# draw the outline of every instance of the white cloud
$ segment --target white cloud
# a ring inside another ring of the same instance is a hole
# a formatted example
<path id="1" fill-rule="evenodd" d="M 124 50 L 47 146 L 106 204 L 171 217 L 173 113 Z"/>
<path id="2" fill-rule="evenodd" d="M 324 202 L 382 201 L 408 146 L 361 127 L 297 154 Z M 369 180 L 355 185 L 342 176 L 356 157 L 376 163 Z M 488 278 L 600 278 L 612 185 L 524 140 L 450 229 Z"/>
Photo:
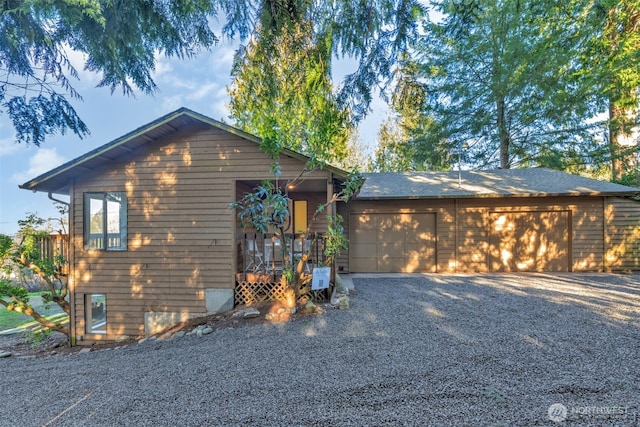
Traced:
<path id="1" fill-rule="evenodd" d="M 13 153 L 19 149 L 20 145 L 12 138 L 0 138 L 0 157 L 8 155 Z"/>
<path id="2" fill-rule="evenodd" d="M 229 103 L 229 99 L 227 91 L 225 87 L 221 87 L 218 91 L 214 96 L 212 104 L 213 118 L 220 119 L 229 120 L 230 111 L 228 107 Z"/>
<path id="3" fill-rule="evenodd" d="M 156 80 L 161 77 L 165 75 L 170 74 L 174 69 L 171 59 L 160 53 L 156 51 L 155 58 L 156 62 L 154 71 L 152 76 L 154 80 Z"/>
<path id="4" fill-rule="evenodd" d="M 167 112 L 172 111 L 184 106 L 184 101 L 183 96 L 179 95 L 169 96 L 163 97 L 160 106 L 161 115 Z"/>
<path id="5" fill-rule="evenodd" d="M 230 73 L 231 68 L 233 63 L 234 56 L 238 46 L 236 43 L 232 45 L 220 45 L 214 48 L 214 49 L 209 56 L 209 63 L 216 73 L 223 71 Z"/>
<path id="6" fill-rule="evenodd" d="M 85 70 L 85 66 L 87 58 L 86 54 L 82 52 L 74 50 L 67 46 L 65 46 L 65 51 L 70 62 L 77 72 L 78 74 L 79 86 L 86 88 L 91 88 L 96 86 L 100 81 L 101 75 L 98 73 Z M 70 78 L 71 85 L 75 87 L 77 82 L 76 78 Z"/>
<path id="7" fill-rule="evenodd" d="M 7 116 L 3 117 L 0 117 L 0 157 L 12 154 L 20 148 L 20 144 L 16 143 L 16 142 L 13 136 L 15 132 L 13 126 Z"/>
<path id="8" fill-rule="evenodd" d="M 58 154 L 56 148 L 40 148 L 33 156 L 29 158 L 28 163 L 29 165 L 27 170 L 15 173 L 11 176 L 13 181 L 20 184 L 25 182 L 30 179 L 34 178 L 45 172 L 58 166 L 64 162 L 64 158 Z"/>
<path id="9" fill-rule="evenodd" d="M 206 97 L 216 96 L 217 92 L 218 94 L 220 85 L 212 82 L 208 82 L 208 83 L 200 85 L 194 89 L 191 93 L 187 94 L 187 99 L 196 101 L 202 99 Z"/>

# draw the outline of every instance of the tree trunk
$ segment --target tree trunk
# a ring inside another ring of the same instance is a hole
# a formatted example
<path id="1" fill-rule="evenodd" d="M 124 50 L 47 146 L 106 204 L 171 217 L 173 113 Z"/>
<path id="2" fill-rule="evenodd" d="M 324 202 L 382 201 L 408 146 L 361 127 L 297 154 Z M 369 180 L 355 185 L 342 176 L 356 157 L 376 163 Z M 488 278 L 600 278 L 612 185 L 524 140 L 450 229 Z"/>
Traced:
<path id="1" fill-rule="evenodd" d="M 497 112 L 497 126 L 499 134 L 500 147 L 499 151 L 500 155 L 500 168 L 505 169 L 510 168 L 509 154 L 510 146 L 510 137 L 507 129 L 505 113 L 505 101 L 504 97 L 499 97 L 496 102 Z"/>
<path id="2" fill-rule="evenodd" d="M 612 100 L 609 106 L 609 140 L 611 160 L 612 179 L 616 180 L 621 178 L 623 175 L 632 171 L 637 167 L 635 157 L 635 152 L 634 148 L 638 143 L 638 133 L 636 124 L 637 116 L 637 109 L 629 106 L 621 106 Z M 637 101 L 636 90 L 633 90 L 627 97 L 635 100 L 637 106 Z"/>
<path id="3" fill-rule="evenodd" d="M 638 116 L 638 90 L 637 83 L 631 88 L 626 75 L 625 69 L 616 71 L 612 76 L 611 89 L 609 100 L 609 143 L 611 158 L 612 179 L 616 180 L 621 178 L 624 174 L 631 172 L 637 167 L 635 156 L 638 134 L 637 122 Z M 605 33 L 611 49 L 611 55 L 623 57 L 625 52 L 631 48 L 627 44 L 634 37 L 630 35 L 637 33 L 640 28 L 640 10 L 634 2 L 620 2 L 609 9 L 605 26 Z"/>

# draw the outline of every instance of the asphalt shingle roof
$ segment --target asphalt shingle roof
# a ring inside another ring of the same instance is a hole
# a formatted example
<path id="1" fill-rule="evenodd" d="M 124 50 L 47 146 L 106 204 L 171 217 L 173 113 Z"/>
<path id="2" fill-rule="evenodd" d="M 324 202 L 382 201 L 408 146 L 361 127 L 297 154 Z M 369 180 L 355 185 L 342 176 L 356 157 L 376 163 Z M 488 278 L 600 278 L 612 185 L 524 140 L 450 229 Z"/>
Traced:
<path id="1" fill-rule="evenodd" d="M 585 195 L 605 195 L 616 196 L 640 194 L 640 188 L 634 188 L 579 176 L 544 168 L 532 168 L 528 169 L 502 169 L 486 171 L 413 172 L 395 173 L 364 173 L 365 181 L 356 199 L 399 199 L 513 197 L 574 196 Z"/>

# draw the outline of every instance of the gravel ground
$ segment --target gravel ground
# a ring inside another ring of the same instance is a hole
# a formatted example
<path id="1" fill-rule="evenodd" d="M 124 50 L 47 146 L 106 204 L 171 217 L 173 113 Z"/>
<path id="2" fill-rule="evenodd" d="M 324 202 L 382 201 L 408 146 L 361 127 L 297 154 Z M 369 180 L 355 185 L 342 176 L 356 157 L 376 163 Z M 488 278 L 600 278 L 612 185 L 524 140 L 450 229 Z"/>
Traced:
<path id="1" fill-rule="evenodd" d="M 275 326 L 271 324 L 220 330 L 201 338 L 190 336 L 171 340 L 130 345 L 126 348 L 44 358 L 0 358 L 0 425 L 40 426 L 135 425 L 147 426 L 280 425 L 452 425 L 513 426 L 557 425 L 549 417 L 549 406 L 558 403 L 552 418 L 565 421 L 561 425 L 640 425 L 640 275 L 583 274 L 551 275 L 536 274 L 508 275 L 429 275 L 386 278 L 355 276 L 350 310 L 329 310 L 322 315 Z"/>

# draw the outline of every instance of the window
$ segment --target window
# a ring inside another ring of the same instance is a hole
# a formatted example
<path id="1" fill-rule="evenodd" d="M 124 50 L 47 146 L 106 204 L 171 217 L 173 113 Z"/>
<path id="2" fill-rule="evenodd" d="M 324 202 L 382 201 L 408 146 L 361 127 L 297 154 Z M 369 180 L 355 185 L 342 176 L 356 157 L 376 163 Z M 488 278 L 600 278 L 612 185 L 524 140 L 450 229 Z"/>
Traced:
<path id="1" fill-rule="evenodd" d="M 127 207 L 126 196 L 124 192 L 108 192 L 104 193 L 84 193 L 84 229 L 85 249 L 118 250 L 126 250 L 127 246 Z"/>
<path id="2" fill-rule="evenodd" d="M 293 203 L 294 230 L 294 233 L 303 233 L 307 231 L 307 200 L 295 200 Z"/>
<path id="3" fill-rule="evenodd" d="M 89 294 L 85 296 L 85 303 L 86 311 L 85 315 L 86 333 L 93 333 L 106 334 L 106 296 L 103 294 Z"/>
<path id="4" fill-rule="evenodd" d="M 288 208 L 290 215 L 290 220 L 287 227 L 285 231 L 288 233 L 297 233 L 295 234 L 303 233 L 307 231 L 308 222 L 307 213 L 308 215 L 307 206 L 307 200 L 294 200 L 290 199 Z"/>

